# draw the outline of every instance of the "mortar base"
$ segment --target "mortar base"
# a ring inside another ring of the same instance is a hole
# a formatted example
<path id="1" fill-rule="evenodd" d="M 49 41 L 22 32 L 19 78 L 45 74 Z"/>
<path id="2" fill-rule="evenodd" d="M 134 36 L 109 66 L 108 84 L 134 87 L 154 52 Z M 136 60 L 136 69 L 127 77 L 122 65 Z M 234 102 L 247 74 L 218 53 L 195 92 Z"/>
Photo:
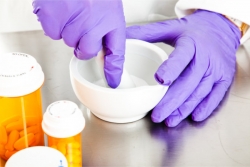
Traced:
<path id="1" fill-rule="evenodd" d="M 95 113 L 96 112 L 91 111 L 95 116 L 105 121 L 113 123 L 128 123 L 137 121 L 141 119 L 147 115 L 147 112 L 146 114 L 142 114 L 134 117 L 124 118 L 112 118 L 103 116 Z"/>

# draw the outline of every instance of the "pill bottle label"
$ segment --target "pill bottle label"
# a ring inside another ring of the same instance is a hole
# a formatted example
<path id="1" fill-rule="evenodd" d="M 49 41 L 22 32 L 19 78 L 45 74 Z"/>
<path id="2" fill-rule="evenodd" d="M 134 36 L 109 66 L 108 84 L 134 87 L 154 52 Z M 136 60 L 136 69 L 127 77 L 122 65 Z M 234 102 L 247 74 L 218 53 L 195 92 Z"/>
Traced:
<path id="1" fill-rule="evenodd" d="M 69 167 L 82 167 L 82 161 L 81 142 L 81 134 L 79 134 L 74 136 L 66 138 L 57 138 L 49 136 L 48 137 L 48 146 L 52 148 L 56 149 L 59 151 L 66 157 L 68 164 Z"/>

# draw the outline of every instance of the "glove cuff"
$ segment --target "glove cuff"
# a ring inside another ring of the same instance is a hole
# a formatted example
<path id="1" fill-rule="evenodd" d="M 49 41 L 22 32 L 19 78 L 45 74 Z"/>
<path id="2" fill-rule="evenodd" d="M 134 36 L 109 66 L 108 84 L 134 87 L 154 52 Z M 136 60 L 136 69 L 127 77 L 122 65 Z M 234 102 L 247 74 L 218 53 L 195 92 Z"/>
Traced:
<path id="1" fill-rule="evenodd" d="M 249 27 L 246 23 L 242 22 L 241 21 L 229 16 L 224 15 L 225 19 L 226 18 L 231 22 L 237 27 L 238 27 L 241 33 L 241 37 L 245 34 Z"/>

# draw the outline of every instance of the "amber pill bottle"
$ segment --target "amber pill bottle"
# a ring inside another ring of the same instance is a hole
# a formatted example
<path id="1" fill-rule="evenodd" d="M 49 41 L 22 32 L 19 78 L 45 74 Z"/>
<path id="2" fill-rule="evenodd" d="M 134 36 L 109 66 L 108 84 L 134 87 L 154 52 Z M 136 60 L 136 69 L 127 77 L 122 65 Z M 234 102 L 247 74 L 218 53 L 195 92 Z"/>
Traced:
<path id="1" fill-rule="evenodd" d="M 14 154 L 19 151 L 28 147 L 37 146 L 44 146 L 44 134 L 41 127 L 42 117 L 42 103 L 41 88 L 44 82 L 44 74 L 41 67 L 37 62 L 35 58 L 30 55 L 23 53 L 13 52 L 11 53 L 1 54 L 0 57 L 0 137 L 0 158 L 3 160 L 7 160 Z"/>
<path id="2" fill-rule="evenodd" d="M 85 126 L 85 120 L 81 111 L 76 104 L 70 101 L 63 100 L 61 101 L 57 101 L 53 103 L 48 106 L 46 111 L 44 114 L 42 124 L 42 128 L 47 137 L 48 141 L 48 146 L 52 148 L 56 149 L 62 153 L 66 158 L 68 163 L 68 167 L 82 167 L 82 154 L 81 133 Z"/>

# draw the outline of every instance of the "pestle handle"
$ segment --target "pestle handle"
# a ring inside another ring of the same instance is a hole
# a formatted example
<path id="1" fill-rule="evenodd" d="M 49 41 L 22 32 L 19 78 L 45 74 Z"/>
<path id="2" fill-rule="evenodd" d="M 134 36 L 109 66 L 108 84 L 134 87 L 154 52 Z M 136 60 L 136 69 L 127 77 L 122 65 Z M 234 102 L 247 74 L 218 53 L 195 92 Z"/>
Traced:
<path id="1" fill-rule="evenodd" d="M 119 89 L 123 89 L 136 87 L 128 72 L 127 72 L 125 68 L 123 70 L 122 78 L 121 76 L 121 81 L 118 87 L 116 88 Z M 105 53 L 103 49 L 100 52 L 99 50 L 97 57 L 95 59 L 98 69 L 99 70 L 103 80 L 105 83 L 106 87 L 109 87 L 106 80 L 104 73 L 104 57 Z"/>

